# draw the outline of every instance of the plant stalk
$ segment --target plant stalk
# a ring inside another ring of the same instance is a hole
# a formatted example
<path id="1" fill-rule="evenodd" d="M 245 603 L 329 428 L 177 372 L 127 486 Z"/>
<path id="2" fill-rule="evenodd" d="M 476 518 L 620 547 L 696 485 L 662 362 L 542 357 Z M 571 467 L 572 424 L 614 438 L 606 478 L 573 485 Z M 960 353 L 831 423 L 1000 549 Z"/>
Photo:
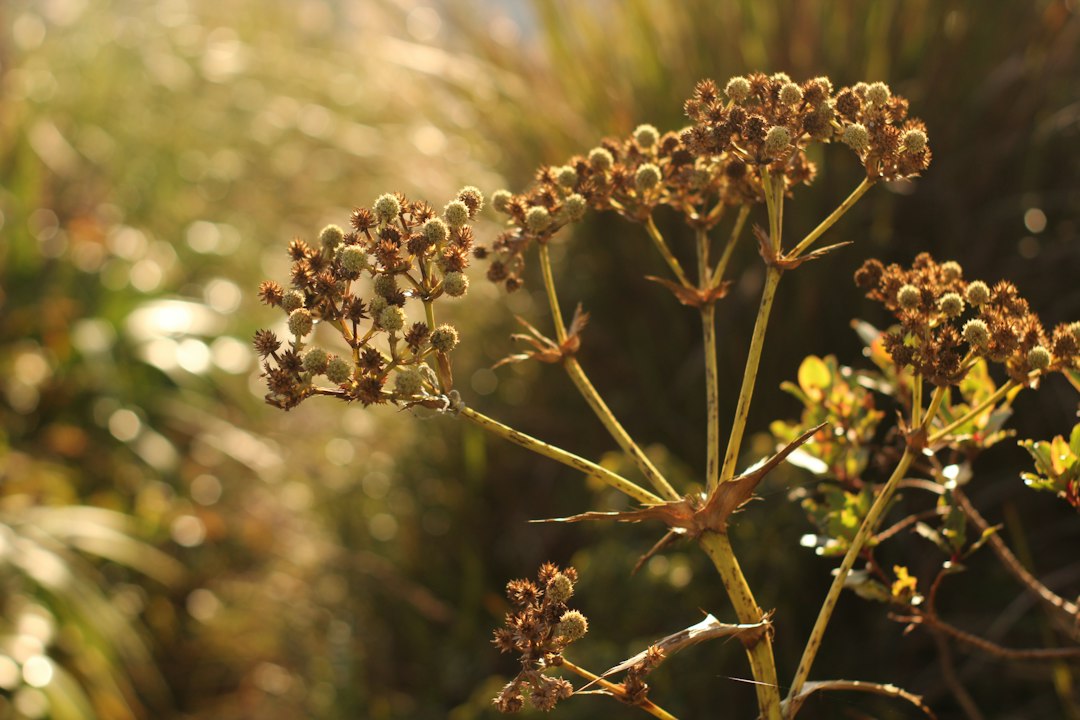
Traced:
<path id="1" fill-rule="evenodd" d="M 962 416 L 939 430 L 929 438 L 929 442 L 934 443 L 944 438 L 957 428 L 977 417 L 998 402 L 1020 384 L 1011 378 L 990 396 L 978 404 Z"/>
<path id="2" fill-rule="evenodd" d="M 656 225 L 652 216 L 650 215 L 644 224 L 645 229 L 660 253 L 680 283 L 686 287 L 693 287 L 677 259 L 671 251 Z"/>
<path id="3" fill-rule="evenodd" d="M 599 686 L 607 690 L 617 697 L 622 700 L 626 700 L 626 690 L 621 686 L 602 678 L 587 670 L 576 665 L 563 657 L 558 667 L 562 667 Z M 677 720 L 677 718 L 646 698 L 647 699 L 635 705 L 655 717 L 665 720 Z"/>
<path id="4" fill-rule="evenodd" d="M 712 492 L 719 483 L 720 469 L 720 448 L 719 387 L 716 344 L 715 305 L 710 302 L 702 305 L 700 311 L 703 330 L 703 341 L 705 361 L 707 436 L 706 492 Z M 708 232 L 703 228 L 698 228 L 696 234 L 700 284 L 703 291 L 710 279 Z"/>
<path id="5" fill-rule="evenodd" d="M 804 252 L 848 211 L 865 193 L 873 183 L 869 178 L 865 178 L 841 204 L 787 254 L 788 257 L 794 258 L 799 256 Z"/>

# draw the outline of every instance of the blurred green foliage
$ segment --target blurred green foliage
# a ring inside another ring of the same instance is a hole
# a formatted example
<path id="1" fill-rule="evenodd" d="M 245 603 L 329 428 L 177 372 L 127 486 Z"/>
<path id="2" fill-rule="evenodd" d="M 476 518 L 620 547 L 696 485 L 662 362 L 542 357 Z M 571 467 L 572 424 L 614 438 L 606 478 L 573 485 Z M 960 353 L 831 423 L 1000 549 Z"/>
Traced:
<path id="1" fill-rule="evenodd" d="M 524 521 L 613 503 L 566 471 L 442 421 L 312 403 L 288 415 L 263 407 L 248 337 L 268 317 L 253 296 L 258 279 L 283 275 L 285 243 L 392 189 L 441 203 L 462 185 L 522 187 L 540 163 L 556 163 L 644 120 L 666 129 L 682 126 L 681 103 L 697 80 L 756 70 L 888 81 L 928 124 L 936 161 L 923 180 L 871 193 L 835 230 L 857 244 L 791 280 L 775 307 L 779 331 L 766 345 L 752 429 L 795 411 L 775 388 L 811 352 L 855 365 L 859 346 L 846 324 L 859 307 L 849 274 L 868 254 L 906 260 L 922 249 L 961 260 L 970 276 L 1009 276 L 1051 323 L 1080 316 L 1078 213 L 1080 126 L 1077 6 L 1063 0 L 831 3 L 543 1 L 515 3 L 300 0 L 288 3 L 108 0 L 14 0 L 0 7 L 0 620 L 0 717 L 203 718 L 482 717 L 507 668 L 487 642 L 503 611 L 502 584 L 548 560 L 573 563 L 583 575 L 577 594 L 593 629 L 575 661 L 603 668 L 717 608 L 722 589 L 699 557 L 680 545 L 630 577 L 632 564 L 656 539 L 647 528 L 539 528 Z M 641 278 L 657 269 L 646 240 L 624 222 L 597 218 L 555 251 L 564 298 L 593 312 L 581 358 L 616 413 L 683 488 L 701 472 L 704 432 L 697 320 Z M 507 298 L 476 277 L 458 361 L 470 400 L 517 426 L 594 458 L 613 446 L 558 373 L 529 365 L 487 370 L 507 350 L 511 314 L 543 320 L 539 281 Z M 778 608 L 777 660 L 792 668 L 828 578 L 825 566 L 795 545 L 805 521 L 783 492 L 802 475 L 777 471 L 732 535 L 762 604 Z M 833 675 L 897 681 L 955 716 L 925 641 L 897 641 L 898 629 L 853 603 L 830 634 L 819 665 Z M 1019 519 L 1008 528 L 1061 590 L 1078 589 L 1075 516 L 1022 493 L 1016 456 L 1001 450 L 971 493 Z M 754 700 L 740 653 L 720 644 L 683 653 L 652 680 L 673 712 L 699 716 L 719 701 L 732 716 L 749 716 Z M 1013 717 L 1059 717 L 1047 675 L 1006 666 L 985 674 L 974 657 L 960 669 L 976 696 Z M 746 246 L 743 273 L 721 310 L 721 377 L 739 377 L 762 276 Z M 826 157 L 819 182 L 785 213 L 792 228 L 808 228 L 855 185 L 859 168 Z M 974 563 L 970 606 L 952 609 L 986 624 L 1019 592 L 999 573 Z M 1052 390 L 1017 408 L 1026 437 L 1052 437 L 1073 409 Z M 600 698 L 582 698 L 559 709 L 565 717 L 636 716 Z M 804 710 L 807 717 L 834 717 L 840 703 L 827 699 Z M 1038 621 L 1029 619 L 1009 637 L 1039 638 Z M 747 462 L 772 450 L 763 436 L 750 445 Z M 889 704 L 859 701 L 882 717 L 899 717 Z M 732 381 L 720 399 L 731 408 L 738 386 Z M 71 578 L 58 586 L 49 566 Z"/>

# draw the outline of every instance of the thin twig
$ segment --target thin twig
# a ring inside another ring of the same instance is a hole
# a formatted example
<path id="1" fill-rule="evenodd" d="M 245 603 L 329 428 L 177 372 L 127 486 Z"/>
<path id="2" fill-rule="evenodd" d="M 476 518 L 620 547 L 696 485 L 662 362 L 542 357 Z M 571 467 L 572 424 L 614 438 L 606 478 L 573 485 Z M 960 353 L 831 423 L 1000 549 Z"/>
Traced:
<path id="1" fill-rule="evenodd" d="M 943 679 L 963 711 L 969 720 L 986 720 L 971 695 L 963 685 L 957 673 L 948 640 L 943 633 L 936 631 L 932 633 L 938 650 Z"/>
<path id="2" fill-rule="evenodd" d="M 804 253 L 809 247 L 815 241 L 834 224 L 856 203 L 872 184 L 870 179 L 866 177 L 855 189 L 839 206 L 789 252 L 787 256 L 793 258 L 797 257 Z"/>
<path id="3" fill-rule="evenodd" d="M 644 224 L 648 234 L 653 241 L 656 247 L 676 277 L 683 286 L 689 288 L 693 287 L 686 275 L 677 259 L 671 251 L 655 223 L 651 215 Z"/>
<path id="4" fill-rule="evenodd" d="M 677 718 L 647 698 L 637 703 L 630 703 L 625 690 L 622 686 L 608 681 L 583 668 L 576 665 L 563 657 L 558 667 L 562 667 L 586 679 L 590 680 L 590 684 L 596 684 L 603 688 L 619 699 L 640 708 L 655 717 L 665 720 L 677 720 Z"/>

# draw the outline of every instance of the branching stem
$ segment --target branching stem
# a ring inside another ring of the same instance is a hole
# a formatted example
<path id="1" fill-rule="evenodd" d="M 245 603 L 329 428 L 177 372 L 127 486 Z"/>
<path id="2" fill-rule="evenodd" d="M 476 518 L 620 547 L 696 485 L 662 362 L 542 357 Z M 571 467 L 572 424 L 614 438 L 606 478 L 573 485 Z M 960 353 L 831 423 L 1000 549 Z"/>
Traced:
<path id="1" fill-rule="evenodd" d="M 685 287 L 693 287 L 676 257 L 674 256 L 656 225 L 652 216 L 650 215 L 644 224 L 645 229 L 660 253 L 680 283 Z"/>
<path id="2" fill-rule="evenodd" d="M 559 666 L 588 680 L 593 684 L 603 688 L 621 700 L 627 701 L 627 693 L 621 685 L 615 684 L 587 670 L 576 665 L 563 657 Z M 635 705 L 655 717 L 667 720 L 677 720 L 677 718 L 646 698 L 646 699 Z"/>
<path id="3" fill-rule="evenodd" d="M 799 256 L 804 252 L 833 225 L 857 202 L 873 183 L 869 178 L 865 178 L 841 204 L 789 252 L 788 256 L 793 258 Z"/>

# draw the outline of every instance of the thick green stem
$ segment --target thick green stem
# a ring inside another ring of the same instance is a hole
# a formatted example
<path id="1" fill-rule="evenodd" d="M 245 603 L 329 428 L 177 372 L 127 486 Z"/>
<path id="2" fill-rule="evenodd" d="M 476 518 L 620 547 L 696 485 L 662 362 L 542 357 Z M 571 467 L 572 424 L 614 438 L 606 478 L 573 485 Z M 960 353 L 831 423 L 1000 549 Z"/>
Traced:
<path id="1" fill-rule="evenodd" d="M 656 247 L 676 277 L 683 286 L 688 287 L 693 287 L 687 277 L 680 264 L 671 251 L 655 223 L 651 215 L 644 224 L 648 234 L 653 241 Z"/>
<path id="2" fill-rule="evenodd" d="M 738 563 L 727 535 L 709 531 L 699 537 L 699 542 L 717 569 L 740 622 L 748 624 L 759 623 L 765 618 L 765 613 L 757 604 Z M 781 720 L 781 702 L 772 645 L 771 632 L 764 632 L 758 641 L 745 647 L 755 685 L 761 717 L 767 720 Z"/>
<path id="3" fill-rule="evenodd" d="M 792 258 L 797 257 L 807 250 L 809 246 L 813 243 L 844 215 L 861 197 L 873 183 L 866 177 L 843 202 L 812 231 L 786 255 Z"/>
<path id="4" fill-rule="evenodd" d="M 501 437 L 519 446 L 573 468 L 585 474 L 599 479 L 616 489 L 646 505 L 658 504 L 664 502 L 661 498 L 627 479 L 599 465 L 574 454 L 509 427 L 466 406 L 458 415 L 468 420 L 485 430 Z"/>

